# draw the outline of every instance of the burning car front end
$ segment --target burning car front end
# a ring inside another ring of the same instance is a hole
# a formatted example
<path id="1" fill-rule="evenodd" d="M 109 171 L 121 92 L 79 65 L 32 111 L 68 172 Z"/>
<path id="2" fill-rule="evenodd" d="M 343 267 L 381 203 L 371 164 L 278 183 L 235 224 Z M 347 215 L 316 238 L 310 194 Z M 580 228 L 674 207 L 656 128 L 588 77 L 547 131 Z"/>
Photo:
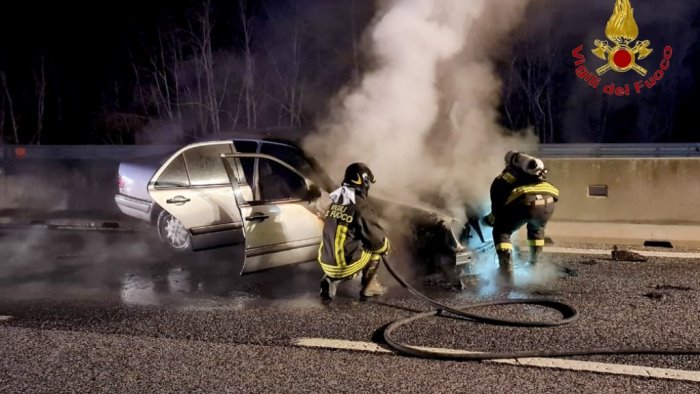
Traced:
<path id="1" fill-rule="evenodd" d="M 443 212 L 417 204 L 403 203 L 379 199 L 374 199 L 375 203 L 380 207 L 386 216 L 387 230 L 393 240 L 397 240 L 407 251 L 406 258 L 411 260 L 411 265 L 415 276 L 425 278 L 427 284 L 437 284 L 452 287 L 461 287 L 474 271 L 475 254 L 468 246 L 468 239 L 481 232 L 476 223 L 476 229 L 473 222 L 468 219 L 462 220 Z"/>

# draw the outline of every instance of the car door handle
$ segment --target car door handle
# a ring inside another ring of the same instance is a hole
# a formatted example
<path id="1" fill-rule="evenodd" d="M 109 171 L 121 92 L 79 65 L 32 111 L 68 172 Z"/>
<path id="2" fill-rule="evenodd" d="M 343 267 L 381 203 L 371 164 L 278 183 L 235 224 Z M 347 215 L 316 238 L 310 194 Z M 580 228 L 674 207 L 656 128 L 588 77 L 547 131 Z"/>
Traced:
<path id="1" fill-rule="evenodd" d="M 263 221 L 268 218 L 270 216 L 262 213 L 257 213 L 250 216 L 244 218 L 247 220 L 253 221 L 254 220 L 259 220 Z"/>
<path id="2" fill-rule="evenodd" d="M 190 199 L 183 196 L 176 196 L 174 197 L 166 200 L 166 203 L 169 204 L 176 204 L 181 205 L 191 201 Z"/>

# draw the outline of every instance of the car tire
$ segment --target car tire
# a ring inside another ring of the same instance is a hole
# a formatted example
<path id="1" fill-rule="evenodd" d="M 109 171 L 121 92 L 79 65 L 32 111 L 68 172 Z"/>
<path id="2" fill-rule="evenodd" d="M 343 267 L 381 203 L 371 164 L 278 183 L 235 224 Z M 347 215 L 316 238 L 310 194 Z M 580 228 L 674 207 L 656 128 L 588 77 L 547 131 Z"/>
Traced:
<path id="1" fill-rule="evenodd" d="M 161 211 L 156 222 L 157 230 L 160 239 L 173 250 L 179 252 L 188 251 L 191 247 L 191 238 L 189 232 L 180 221 L 166 211 Z"/>

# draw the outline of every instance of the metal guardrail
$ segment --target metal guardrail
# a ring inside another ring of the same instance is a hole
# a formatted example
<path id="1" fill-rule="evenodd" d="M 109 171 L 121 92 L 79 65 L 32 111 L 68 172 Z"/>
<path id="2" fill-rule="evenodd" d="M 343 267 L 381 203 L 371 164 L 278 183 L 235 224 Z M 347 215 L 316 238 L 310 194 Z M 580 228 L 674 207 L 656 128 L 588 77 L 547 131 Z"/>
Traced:
<path id="1" fill-rule="evenodd" d="M 52 160 L 110 160 L 119 161 L 166 154 L 175 151 L 181 145 L 1 145 L 0 150 L 0 161 L 21 159 Z M 539 156 L 546 158 L 603 158 L 607 157 L 632 158 L 677 157 L 700 157 L 700 143 L 688 144 L 545 144 L 539 145 Z"/>
<path id="2" fill-rule="evenodd" d="M 670 143 L 668 144 L 543 144 L 539 146 L 539 155 L 548 158 L 616 158 L 614 157 L 625 158 L 684 157 L 700 157 L 700 143 Z"/>
<path id="3" fill-rule="evenodd" d="M 117 161 L 133 159 L 142 157 L 163 155 L 177 150 L 180 146 L 176 145 L 5 145 L 0 147 L 0 160 L 20 160 L 24 159 L 29 160 L 112 160 Z"/>

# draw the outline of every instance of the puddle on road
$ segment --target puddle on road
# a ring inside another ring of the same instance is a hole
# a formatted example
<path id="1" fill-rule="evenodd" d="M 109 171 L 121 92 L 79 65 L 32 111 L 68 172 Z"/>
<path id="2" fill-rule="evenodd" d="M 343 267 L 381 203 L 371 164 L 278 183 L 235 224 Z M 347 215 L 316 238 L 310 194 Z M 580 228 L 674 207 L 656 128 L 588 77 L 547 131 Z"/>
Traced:
<path id="1" fill-rule="evenodd" d="M 318 282 L 316 276 L 297 273 L 296 278 L 290 281 L 290 275 L 269 273 L 250 279 L 243 279 L 233 274 L 226 276 L 213 274 L 205 275 L 179 267 L 164 269 L 152 269 L 147 273 L 126 273 L 122 276 L 119 292 L 121 302 L 126 305 L 158 305 L 172 307 L 184 310 L 237 310 L 256 305 L 274 305 L 289 309 L 297 309 L 322 308 L 317 291 Z"/>
<path id="2" fill-rule="evenodd" d="M 83 301 L 140 306 L 158 306 L 201 310 L 222 309 L 237 309 L 258 305 L 295 309 L 323 308 L 318 292 L 322 271 L 315 261 L 242 276 L 240 249 L 226 248 L 190 253 L 174 254 L 162 246 L 154 234 L 120 234 L 88 232 L 63 232 L 43 230 L 0 233 L 0 248 L 7 256 L 0 274 L 0 299 L 7 302 L 55 300 L 78 303 Z M 357 297 L 357 289 L 353 288 L 347 292 L 349 297 Z"/>
<path id="3" fill-rule="evenodd" d="M 208 292 L 207 283 L 193 279 L 191 273 L 181 268 L 172 268 L 164 272 L 159 272 L 154 275 L 147 276 L 130 273 L 125 274 L 122 278 L 120 293 L 120 299 L 126 305 L 166 305 L 189 309 L 232 309 L 243 308 L 260 297 L 246 292 L 229 289 L 219 294 L 212 294 Z"/>

